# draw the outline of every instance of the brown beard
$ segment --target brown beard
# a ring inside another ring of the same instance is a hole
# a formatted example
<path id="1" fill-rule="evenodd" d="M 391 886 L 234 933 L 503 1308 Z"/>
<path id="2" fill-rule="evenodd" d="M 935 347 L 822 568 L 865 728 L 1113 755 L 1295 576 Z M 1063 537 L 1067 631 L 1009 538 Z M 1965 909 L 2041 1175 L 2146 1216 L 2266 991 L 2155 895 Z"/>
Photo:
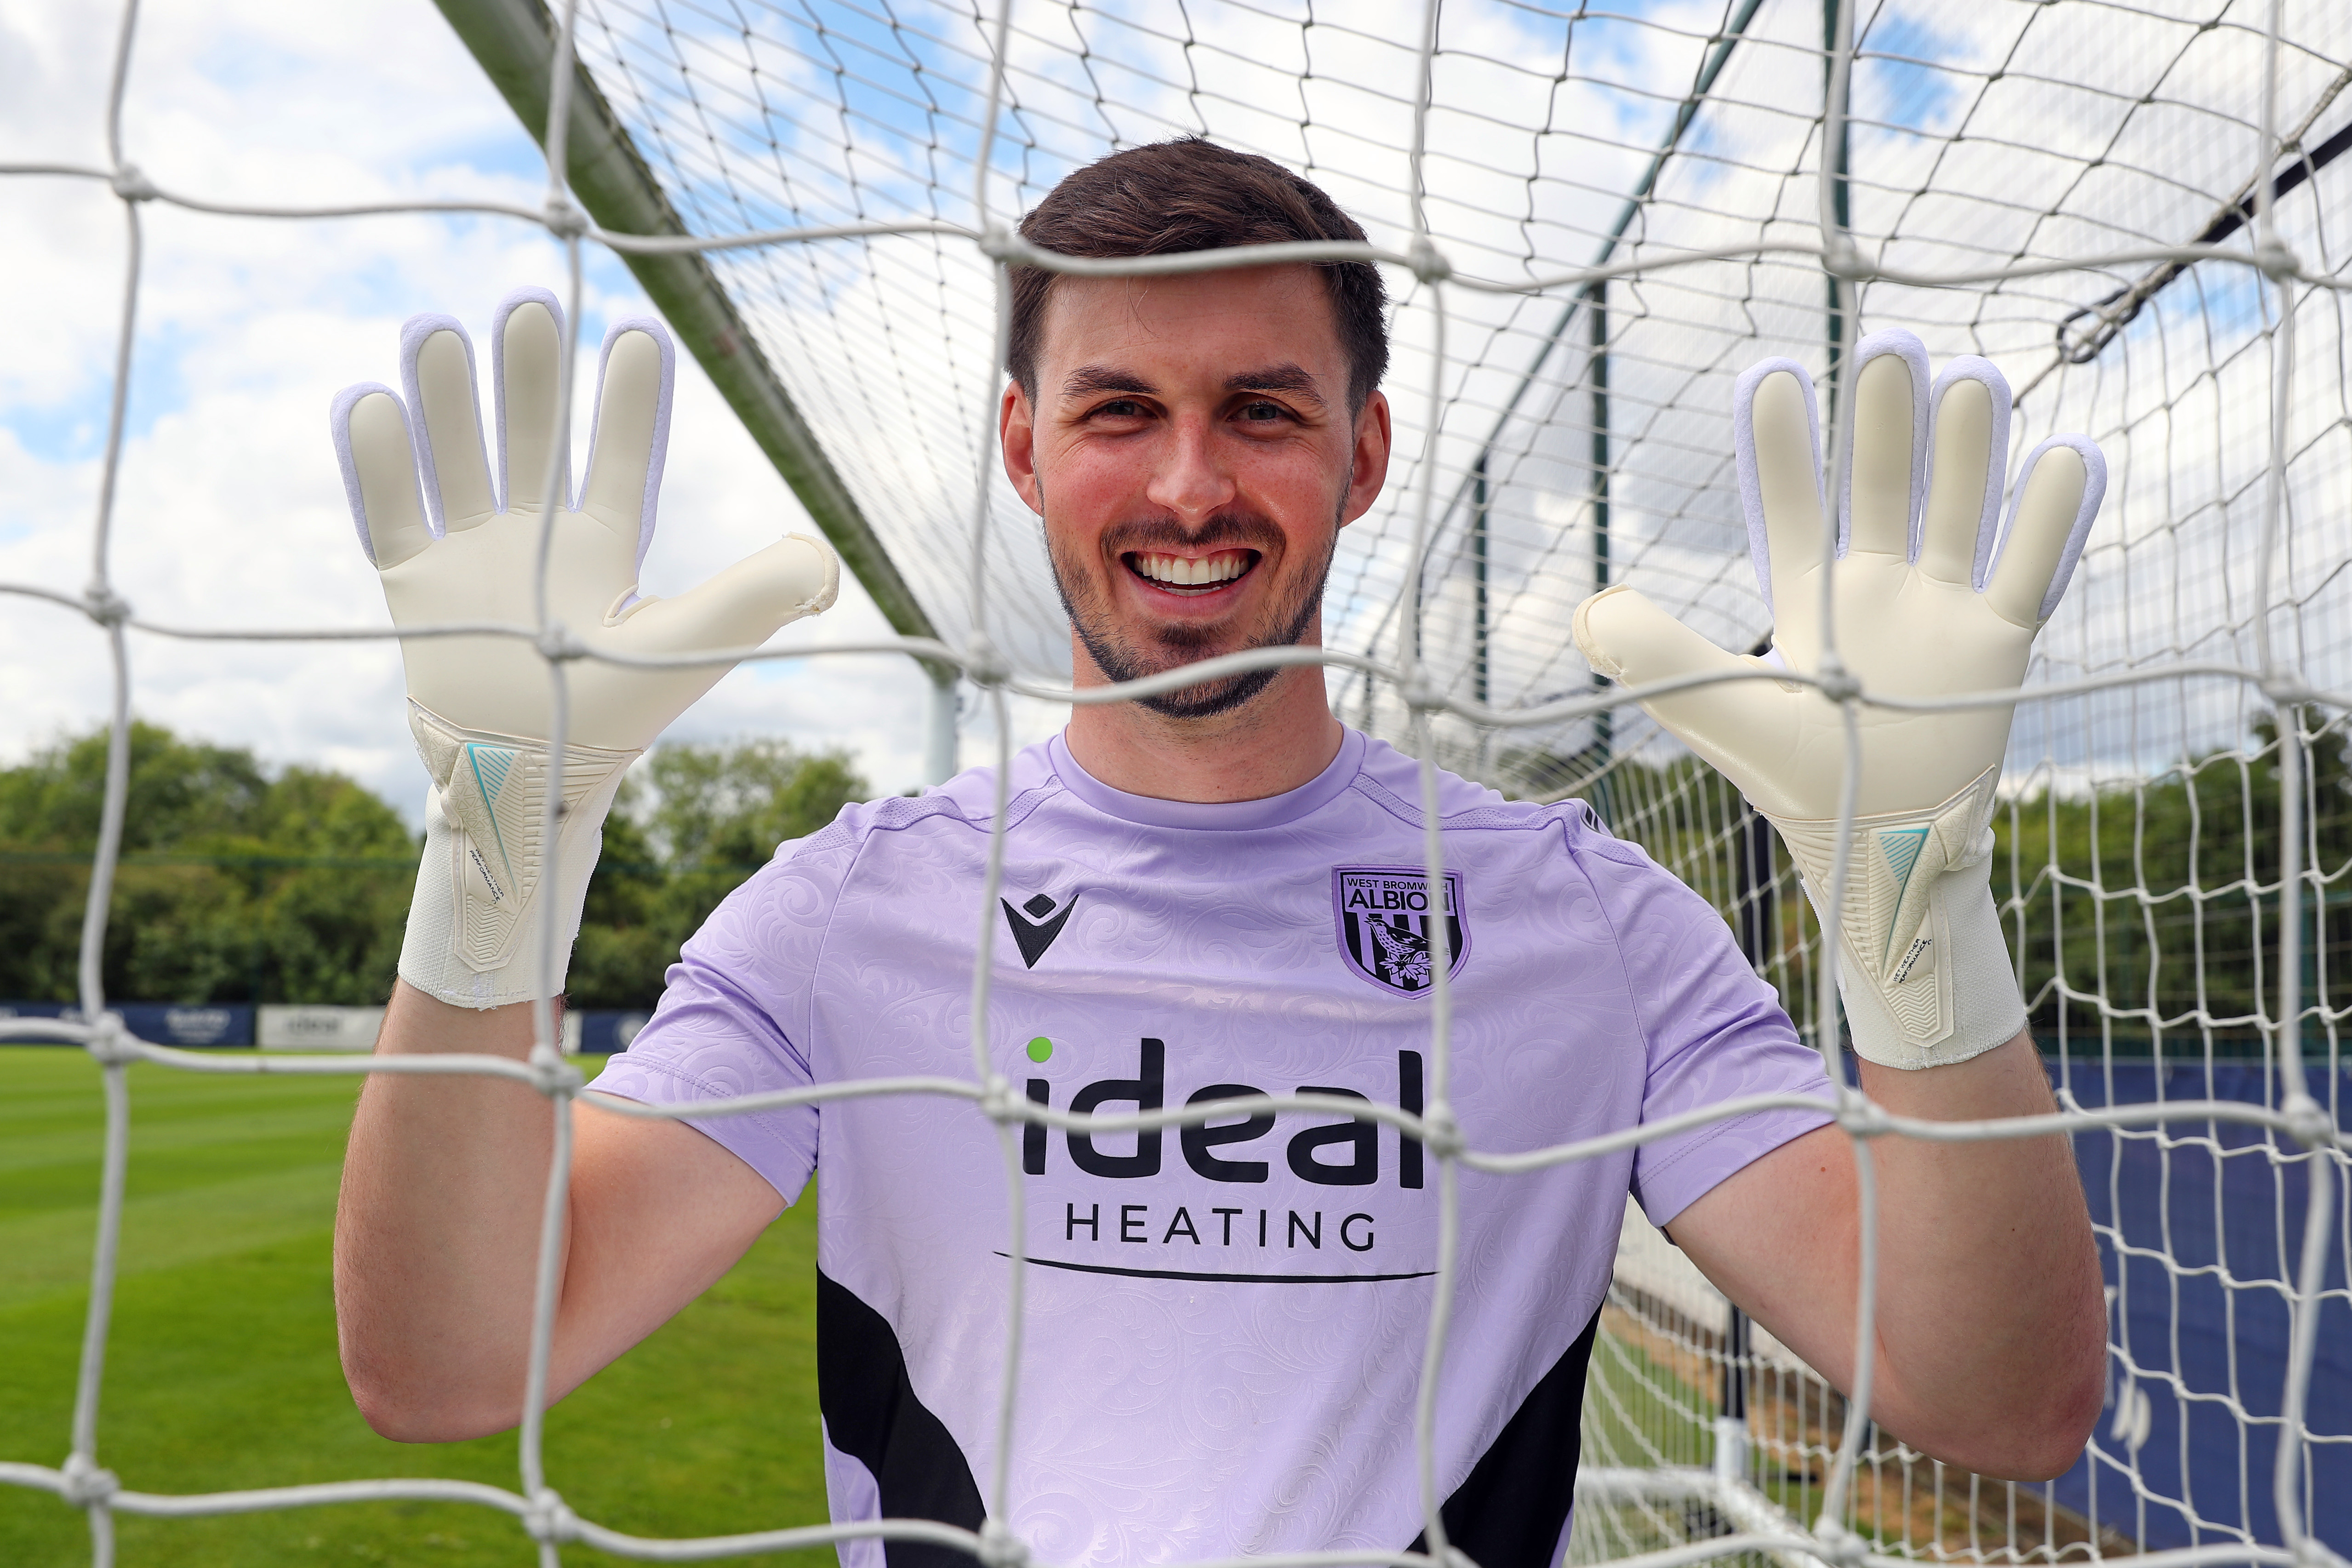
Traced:
<path id="1" fill-rule="evenodd" d="M 1067 570 L 1059 550 L 1048 543 L 1056 588 L 1079 643 L 1109 682 L 1123 683 L 1159 674 L 1222 652 L 1300 644 L 1319 611 L 1336 543 L 1337 517 L 1319 559 L 1304 562 L 1274 585 L 1259 623 L 1244 632 L 1235 647 L 1218 651 L 1211 643 L 1224 633 L 1181 627 L 1159 632 L 1151 648 L 1141 647 L 1116 621 L 1090 575 Z M 1166 520 L 1118 525 L 1100 544 L 1112 570 L 1125 570 L 1124 556 L 1158 549 L 1172 553 L 1234 548 L 1255 549 L 1260 571 L 1276 559 L 1284 538 L 1278 528 L 1259 516 L 1220 513 L 1192 530 Z M 1136 699 L 1144 707 L 1167 718 L 1201 719 L 1235 711 L 1263 693 L 1282 670 L 1267 667 Z"/>

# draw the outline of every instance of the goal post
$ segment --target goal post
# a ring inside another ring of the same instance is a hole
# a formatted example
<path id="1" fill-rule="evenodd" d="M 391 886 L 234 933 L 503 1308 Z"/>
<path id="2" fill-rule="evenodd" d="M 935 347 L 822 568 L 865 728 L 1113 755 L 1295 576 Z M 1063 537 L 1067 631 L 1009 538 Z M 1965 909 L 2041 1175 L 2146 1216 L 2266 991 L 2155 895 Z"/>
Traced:
<path id="1" fill-rule="evenodd" d="M 705 252 L 624 249 L 618 255 L 892 628 L 901 637 L 938 641 L 934 625 L 771 365 L 760 340 L 719 284 Z M 577 66 L 572 73 L 566 156 L 568 183 L 596 225 L 617 235 L 677 237 L 688 232 L 592 75 Z M 543 152 L 550 118 L 555 25 L 542 0 L 435 0 L 442 14 Z M 940 783 L 956 770 L 956 668 L 938 661 L 918 660 L 929 684 L 925 712 L 925 782 Z"/>

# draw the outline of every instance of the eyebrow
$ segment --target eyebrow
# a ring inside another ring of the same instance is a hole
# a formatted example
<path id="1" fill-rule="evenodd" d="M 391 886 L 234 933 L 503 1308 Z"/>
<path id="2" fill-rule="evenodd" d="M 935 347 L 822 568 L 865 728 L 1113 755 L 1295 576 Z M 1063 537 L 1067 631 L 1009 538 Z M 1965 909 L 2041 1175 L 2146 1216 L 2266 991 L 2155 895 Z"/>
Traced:
<path id="1" fill-rule="evenodd" d="M 1286 361 L 1238 372 L 1227 377 L 1223 386 L 1226 392 L 1262 392 L 1288 393 L 1322 407 L 1325 403 L 1314 376 L 1296 363 Z M 1061 392 L 1065 398 L 1079 399 L 1108 393 L 1154 395 L 1158 389 L 1133 372 L 1100 363 L 1079 367 L 1064 382 Z"/>
<path id="2" fill-rule="evenodd" d="M 1225 379 L 1224 387 L 1227 392 L 1278 392 L 1291 394 L 1322 406 L 1324 402 L 1314 377 L 1296 363 L 1286 361 L 1234 374 Z"/>
<path id="3" fill-rule="evenodd" d="M 1157 389 L 1131 372 L 1103 365 L 1096 364 L 1080 367 L 1066 380 L 1062 391 L 1065 397 L 1080 398 L 1111 392 L 1150 395 Z"/>

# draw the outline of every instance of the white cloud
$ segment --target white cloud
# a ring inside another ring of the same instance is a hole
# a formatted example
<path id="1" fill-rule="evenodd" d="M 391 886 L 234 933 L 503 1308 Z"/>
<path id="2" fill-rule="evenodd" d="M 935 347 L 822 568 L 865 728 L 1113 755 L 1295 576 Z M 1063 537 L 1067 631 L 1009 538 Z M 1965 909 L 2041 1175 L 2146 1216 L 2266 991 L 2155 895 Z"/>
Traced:
<path id="1" fill-rule="evenodd" d="M 383 600 L 353 538 L 324 417 L 333 391 L 356 380 L 395 382 L 398 324 L 416 310 L 447 310 L 484 335 L 496 299 L 523 282 L 562 287 L 562 254 L 533 226 L 512 220 L 417 216 L 294 223 L 205 215 L 151 204 L 139 210 L 145 234 L 136 359 L 110 560 L 115 588 L 147 622 L 210 629 L 386 626 Z M 207 199 L 292 204 L 450 195 L 532 205 L 541 193 L 535 148 L 444 23 L 416 0 L 293 8 L 252 3 L 152 5 L 144 12 L 125 117 L 125 154 L 166 188 Z M 87 584 L 125 248 L 121 205 L 97 182 L 0 177 L 0 297 L 15 302 L 0 377 L 0 580 L 78 595 Z M 139 716 L 280 762 L 325 762 L 353 773 L 413 812 L 423 789 L 404 726 L 398 655 L 394 644 L 190 642 L 131 635 L 132 704 Z M 908 660 L 865 655 L 768 664 L 730 674 L 672 730 L 682 738 L 779 733 L 805 747 L 846 746 L 878 789 L 919 783 L 926 682 Z M 805 515 L 693 362 L 683 356 L 660 532 L 645 568 L 647 591 L 676 591 L 787 530 L 810 528 Z M 103 110 L 111 6 L 0 7 L 0 162 L 104 162 Z M 101 722 L 110 685 L 102 633 L 75 614 L 11 595 L 0 622 L 0 757 Z M 862 591 L 850 581 L 836 610 L 779 638 L 798 647 L 882 638 L 888 630 Z M 594 256 L 583 303 L 590 344 L 607 318 L 651 311 L 620 266 Z"/>
<path id="2" fill-rule="evenodd" d="M 390 377 L 398 321 L 413 310 L 450 310 L 479 326 L 508 287 L 561 279 L 561 255 L 527 223 L 417 216 L 284 224 L 149 208 L 136 382 L 113 561 L 142 614 L 208 625 L 366 624 L 382 612 L 347 533 L 320 412 L 342 382 Z M 1864 6 L 1865 41 L 1928 63 L 1865 62 L 1856 84 L 1855 221 L 1915 267 L 2193 232 L 2251 157 L 2247 32 L 2142 21 L 2095 63 L 2105 107 L 2021 73 L 1985 74 L 2024 28 L 2037 48 L 2073 37 L 2070 7 L 1959 13 L 1916 0 Z M 425 0 L 290 7 L 268 0 L 157 0 L 145 10 L 125 119 L 125 153 L 169 187 L 204 195 L 285 202 L 462 195 L 530 205 L 543 178 L 528 137 Z M 782 21 L 635 23 L 591 5 L 583 47 L 705 224 L 967 212 L 983 39 L 949 7 L 909 4 L 901 27 L 830 33 L 824 55 Z M 1381 0 L 1304 18 L 1214 3 L 1179 15 L 1140 0 L 1061 9 L 1022 7 L 994 199 L 1015 207 L 1110 145 L 1199 128 L 1309 168 L 1386 243 L 1401 240 L 1416 4 Z M 2252 409 L 2263 392 L 2254 296 L 2217 289 L 2209 266 L 2146 313 L 2098 363 L 2045 382 L 2021 428 L 2086 427 L 2109 443 L 2116 481 L 2079 588 L 2044 646 L 2085 669 L 2247 639 Z M 986 268 L 962 243 L 906 237 L 722 259 L 776 363 L 949 634 L 962 623 L 977 405 L 992 382 Z M 1729 14 L 1720 0 L 1661 0 L 1621 15 L 1450 4 L 1430 125 L 1431 212 L 1447 252 L 1481 273 L 1587 261 Z M 1728 643 L 1761 624 L 1726 473 L 1728 380 L 1766 351 L 1822 359 L 1821 277 L 1801 259 L 1677 269 L 1612 288 L 1612 569 Z M 124 249 L 122 210 L 101 184 L 52 178 L 0 178 L 0 290 L 12 325 L 0 365 L 0 577 L 78 592 L 84 582 Z M 1649 247 L 1807 237 L 1813 214 L 1819 8 L 1777 2 L 1762 9 L 1632 233 Z M 1496 507 L 1494 696 L 1533 701 L 1581 683 L 1566 615 L 1592 572 L 1585 357 L 1574 343 L 1555 353 L 1502 444 Z M 134 642 L 141 712 L 285 758 L 336 757 L 404 798 L 413 792 L 387 648 L 196 645 Z M 768 731 L 854 747 L 878 787 L 915 780 L 924 685 L 905 663 L 867 658 L 752 668 L 721 683 L 677 733 Z M 698 373 L 688 371 L 649 587 L 677 589 L 799 520 L 791 498 Z M 111 6 L 0 0 L 0 161 L 101 162 Z M 1388 499 L 1342 541 L 1329 624 L 1350 648 L 1391 621 L 1412 514 L 1431 341 L 1425 288 L 1401 310 L 1394 374 L 1402 438 Z M 2107 285 L 2078 276 L 1985 290 L 1869 290 L 1865 325 L 1919 323 L 1936 353 L 1988 352 L 2021 382 L 2047 360 L 2055 320 Z M 97 718 L 107 685 L 97 632 L 61 612 L 14 602 L 0 624 L 0 755 Z M 1452 290 L 1438 496 L 1448 495 L 1559 308 Z M 1058 664 L 1062 633 L 1030 518 L 1000 492 L 988 591 L 1001 640 L 1034 668 Z M 2294 506 L 2325 524 L 2345 439 L 2325 426 L 2347 350 L 2317 310 L 2305 340 Z M 2332 542 L 2314 530 L 2289 562 L 2313 658 L 2340 663 Z M 2296 11 L 2286 92 L 2299 115 L 2352 37 L 2342 6 Z M 1433 585 L 1433 657 L 1468 679 L 1465 589 Z M 2291 237 L 2315 256 L 2341 186 L 2329 172 L 2285 205 Z M 625 270 L 600 254 L 590 264 L 586 326 L 642 307 Z M 856 592 L 799 640 L 855 641 L 882 628 Z M 2126 133 L 2095 171 L 2076 142 L 2122 116 Z M 1467 570 L 1458 512 L 1433 575 Z M 2161 102 L 2130 113 L 2175 46 Z M 1058 717 L 1024 704 L 1022 738 Z"/>

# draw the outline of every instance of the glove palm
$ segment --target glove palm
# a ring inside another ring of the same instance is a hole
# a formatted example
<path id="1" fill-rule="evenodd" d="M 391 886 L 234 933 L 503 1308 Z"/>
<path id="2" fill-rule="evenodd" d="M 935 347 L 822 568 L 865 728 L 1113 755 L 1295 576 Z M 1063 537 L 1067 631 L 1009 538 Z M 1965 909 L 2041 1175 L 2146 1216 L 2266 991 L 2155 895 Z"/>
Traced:
<path id="1" fill-rule="evenodd" d="M 825 545 L 796 534 L 768 547 L 673 601 L 640 596 L 637 570 L 652 537 L 674 384 L 674 350 L 658 322 L 619 322 L 604 343 L 590 458 L 576 501 L 571 495 L 556 384 L 562 317 L 552 297 L 532 289 L 504 302 L 493 328 L 499 484 L 494 491 L 476 402 L 472 347 L 455 319 L 420 316 L 404 329 L 404 402 L 384 386 L 355 385 L 336 398 L 331 420 L 357 530 L 380 576 L 395 628 L 470 622 L 538 624 L 541 536 L 547 530 L 546 615 L 588 647 L 640 654 L 686 653 L 758 644 L 782 624 L 829 606 L 837 587 L 837 562 Z M 443 999 L 480 1008 L 549 994 L 529 976 L 534 916 L 556 917 L 567 953 L 609 808 L 628 763 L 729 667 L 724 663 L 647 671 L 582 659 L 570 670 L 563 818 L 553 851 L 541 842 L 551 757 L 552 685 L 535 644 L 516 637 L 450 636 L 404 640 L 412 730 L 430 778 L 426 851 L 401 963 L 403 977 Z M 541 489 L 551 460 L 559 476 L 560 507 L 548 531 Z M 552 897 L 541 886 L 550 866 L 558 873 Z"/>
<path id="2" fill-rule="evenodd" d="M 1871 691 L 1916 699 L 2017 686 L 2037 632 L 2058 601 L 2105 490 L 2099 449 L 2083 436 L 2053 437 L 2027 457 L 2005 533 L 1998 526 L 2011 404 L 2006 382 L 1987 361 L 1960 359 L 1929 389 L 1924 348 L 1907 332 L 1877 334 L 1858 347 L 1852 462 L 1842 478 L 1838 557 L 1830 594 L 1842 661 Z M 1964 1059 L 2011 1038 L 2024 1020 L 1989 895 L 1990 820 L 2012 708 L 2003 705 L 1936 714 L 1862 708 L 1855 851 L 1842 902 L 1840 973 L 1857 1051 L 1888 1065 L 1918 1067 Z M 1726 775 L 1782 833 L 1818 906 L 1832 867 L 1847 747 L 1843 712 L 1809 685 L 1748 680 L 1696 688 L 1644 703 L 1645 711 Z M 1735 390 L 1734 439 L 1755 566 L 1774 616 L 1773 644 L 1778 667 L 1809 672 L 1822 667 L 1823 513 L 1812 387 L 1801 368 L 1782 359 L 1751 368 Z M 1588 599 L 1576 613 L 1575 638 L 1597 671 L 1628 684 L 1770 666 L 1724 652 L 1622 586 Z"/>

